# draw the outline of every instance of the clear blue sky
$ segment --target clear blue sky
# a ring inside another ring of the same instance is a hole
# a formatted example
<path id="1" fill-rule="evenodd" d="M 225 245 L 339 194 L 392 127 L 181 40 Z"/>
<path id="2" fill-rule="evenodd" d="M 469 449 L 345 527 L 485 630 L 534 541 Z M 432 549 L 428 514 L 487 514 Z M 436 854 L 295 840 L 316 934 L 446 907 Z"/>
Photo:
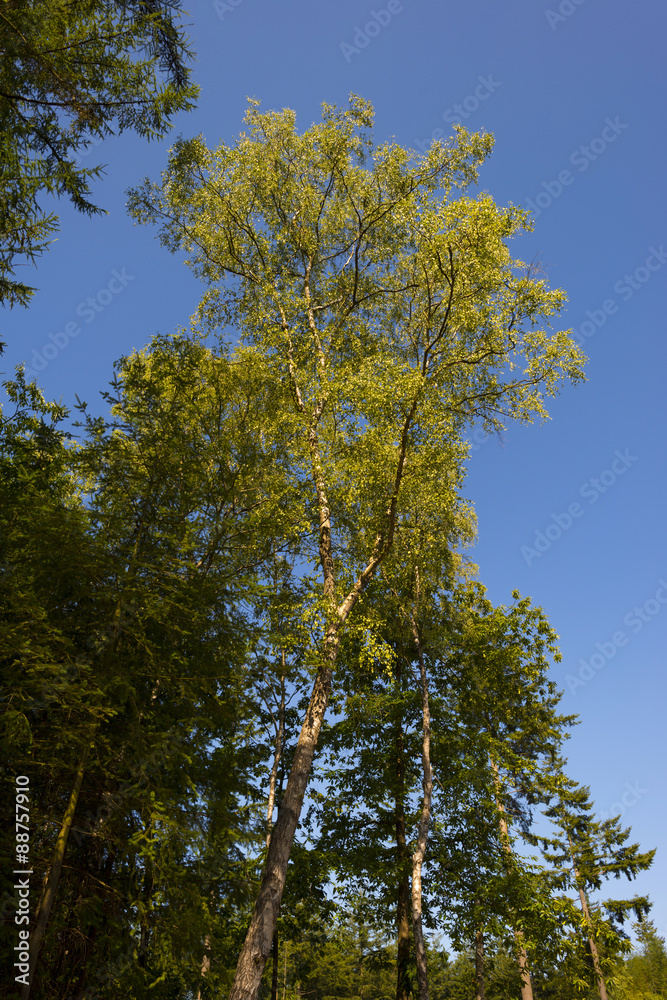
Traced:
<path id="1" fill-rule="evenodd" d="M 247 95 L 261 99 L 264 108 L 294 107 L 303 128 L 319 117 L 321 102 L 344 103 L 352 90 L 376 105 L 376 137 L 416 147 L 456 121 L 496 134 L 496 150 L 481 174 L 481 185 L 497 200 L 536 208 L 535 232 L 512 247 L 518 257 L 541 260 L 551 283 L 568 291 L 569 304 L 561 325 L 578 329 L 590 358 L 588 384 L 562 391 L 546 425 L 509 429 L 504 442 L 482 441 L 472 453 L 467 487 L 479 519 L 479 542 L 472 554 L 495 603 L 507 602 L 514 587 L 544 607 L 562 640 L 563 661 L 553 677 L 565 691 L 563 709 L 582 716 L 568 747 L 571 775 L 590 786 L 600 813 L 625 811 L 624 818 L 644 848 L 660 848 L 652 871 L 632 885 L 608 884 L 610 897 L 629 890 L 651 893 L 659 933 L 667 934 L 667 850 L 665 796 L 667 549 L 665 542 L 665 291 L 667 275 L 667 212 L 664 195 L 667 8 L 657 0 L 633 4 L 616 0 L 515 0 L 511 4 L 474 0 L 456 4 L 403 0 L 274 3 L 267 0 L 191 3 L 190 31 L 198 56 L 196 74 L 203 90 L 198 110 L 176 122 L 185 136 L 203 132 L 209 144 L 231 141 L 240 130 Z M 90 221 L 62 205 L 60 238 L 26 279 L 40 287 L 30 310 L 3 314 L 4 370 L 49 348 L 39 380 L 47 395 L 73 404 L 75 392 L 96 406 L 117 357 L 188 321 L 201 290 L 183 263 L 160 247 L 151 228 L 133 226 L 125 211 L 125 189 L 147 175 L 157 178 L 171 140 L 149 146 L 123 135 L 90 152 L 89 161 L 109 164 L 94 192 L 110 215 Z"/>

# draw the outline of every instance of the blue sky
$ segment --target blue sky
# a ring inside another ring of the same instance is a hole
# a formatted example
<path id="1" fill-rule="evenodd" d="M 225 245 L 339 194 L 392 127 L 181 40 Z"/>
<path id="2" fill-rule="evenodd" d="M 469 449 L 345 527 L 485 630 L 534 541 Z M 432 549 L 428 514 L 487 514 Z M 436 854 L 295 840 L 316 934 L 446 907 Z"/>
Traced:
<path id="1" fill-rule="evenodd" d="M 482 171 L 479 184 L 499 202 L 535 208 L 535 232 L 512 245 L 516 257 L 540 260 L 552 285 L 566 289 L 570 302 L 559 326 L 575 328 L 590 359 L 586 385 L 566 388 L 550 408 L 552 420 L 540 426 L 510 427 L 502 443 L 477 435 L 471 457 L 466 491 L 478 511 L 479 541 L 472 555 L 495 603 L 509 602 L 514 587 L 544 607 L 562 640 L 563 661 L 552 674 L 565 693 L 562 705 L 582 718 L 567 747 L 571 777 L 589 785 L 600 813 L 620 812 L 643 848 L 660 848 L 652 870 L 630 886 L 609 884 L 610 897 L 626 890 L 650 893 L 660 934 L 667 934 L 667 859 L 665 793 L 665 641 L 667 637 L 667 549 L 664 530 L 665 460 L 665 291 L 667 275 L 667 213 L 664 192 L 667 9 L 656 0 L 631 5 L 620 0 L 515 0 L 511 5 L 478 0 L 455 4 L 419 0 L 281 4 L 263 0 L 193 3 L 188 21 L 197 56 L 196 77 L 203 90 L 197 111 L 180 117 L 175 128 L 186 136 L 202 132 L 210 145 L 231 141 L 240 130 L 247 96 L 259 98 L 264 108 L 294 107 L 303 128 L 319 118 L 321 102 L 345 104 L 351 91 L 374 102 L 377 138 L 416 147 L 450 131 L 453 122 L 495 133 L 496 149 Z M 109 215 L 90 220 L 60 204 L 62 229 L 52 248 L 23 279 L 40 287 L 29 310 L 4 313 L 1 338 L 8 341 L 3 368 L 9 375 L 20 360 L 35 368 L 46 395 L 73 405 L 76 393 L 95 407 L 117 357 L 145 344 L 152 335 L 186 324 L 202 290 L 179 257 L 167 254 L 149 227 L 134 227 L 125 210 L 125 189 L 164 168 L 169 140 L 148 145 L 130 135 L 109 139 L 85 159 L 109 165 L 94 194 Z"/>

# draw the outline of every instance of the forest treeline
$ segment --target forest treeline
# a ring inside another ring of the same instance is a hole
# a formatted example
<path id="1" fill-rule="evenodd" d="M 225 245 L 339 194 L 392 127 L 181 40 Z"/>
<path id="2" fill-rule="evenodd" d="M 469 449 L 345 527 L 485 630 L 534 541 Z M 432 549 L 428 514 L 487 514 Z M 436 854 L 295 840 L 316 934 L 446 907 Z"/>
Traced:
<path id="1" fill-rule="evenodd" d="M 567 772 L 565 741 L 576 718 L 562 714 L 549 666 L 559 660 L 556 635 L 543 610 L 515 591 L 507 605 L 493 606 L 466 555 L 475 535 L 474 515 L 465 495 L 466 434 L 474 424 L 499 434 L 509 422 L 541 419 L 549 396 L 582 377 L 583 356 L 566 331 L 549 331 L 565 297 L 510 253 L 508 241 L 530 227 L 526 212 L 471 192 L 493 140 L 463 130 L 418 157 L 394 144 L 373 146 L 371 105 L 353 96 L 345 109 L 325 105 L 322 121 L 299 134 L 292 111 L 264 113 L 251 101 L 244 134 L 211 152 L 200 137 L 175 143 L 162 179 L 130 191 L 130 210 L 139 223 L 156 224 L 165 247 L 185 256 L 206 289 L 191 329 L 156 337 L 145 349 L 119 361 L 100 417 L 81 405 L 77 420 L 18 376 L 8 384 L 0 451 L 2 742 L 3 801 L 13 810 L 16 775 L 27 777 L 31 831 L 30 987 L 22 994 L 46 998 L 397 998 L 650 998 L 667 996 L 667 956 L 642 897 L 608 898 L 607 880 L 634 877 L 653 861 L 616 819 L 597 820 L 588 789 Z M 6 954 L 15 946 L 13 874 L 5 865 L 0 893 Z M 627 920 L 637 919 L 642 951 L 628 959 Z M 13 812 L 3 827 L 3 856 L 14 858 Z"/>

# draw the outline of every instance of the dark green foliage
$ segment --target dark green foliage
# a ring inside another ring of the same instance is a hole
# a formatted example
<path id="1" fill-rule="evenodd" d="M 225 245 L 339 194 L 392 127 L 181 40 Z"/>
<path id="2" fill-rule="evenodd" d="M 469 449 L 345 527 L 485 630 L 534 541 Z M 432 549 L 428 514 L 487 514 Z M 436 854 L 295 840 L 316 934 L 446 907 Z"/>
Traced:
<path id="1" fill-rule="evenodd" d="M 3 423 L 2 451 L 3 633 L 3 783 L 9 792 L 16 773 L 30 776 L 34 893 L 47 869 L 81 754 L 88 757 L 55 908 L 40 958 L 42 995 L 57 997 L 61 990 L 97 989 L 106 996 L 114 981 L 125 994 L 130 982 L 147 987 L 168 970 L 197 977 L 211 910 L 227 914 L 216 922 L 216 934 L 228 934 L 229 915 L 243 910 L 249 886 L 244 848 L 257 840 L 252 821 L 256 774 L 263 754 L 250 737 L 251 706 L 242 673 L 249 632 L 243 615 L 231 611 L 250 573 L 241 523 L 248 510 L 238 497 L 249 456 L 244 450 L 242 421 L 235 423 L 235 404 L 211 370 L 206 387 L 201 354 L 183 344 L 176 372 L 156 347 L 148 368 L 121 368 L 113 425 L 90 420 L 85 445 L 73 450 L 58 424 L 65 415 L 19 383 L 8 387 L 18 411 Z M 174 425 L 173 414 L 197 405 L 200 421 Z M 207 412 L 217 421 L 203 434 Z"/>
<path id="2" fill-rule="evenodd" d="M 623 923 L 632 912 L 640 919 L 650 910 L 650 902 L 644 897 L 596 901 L 592 895 L 602 888 L 604 882 L 613 876 L 617 880 L 623 876 L 629 880 L 650 867 L 655 851 L 641 852 L 638 844 L 627 844 L 631 829 L 622 829 L 619 817 L 598 821 L 594 819 L 594 807 L 587 787 L 581 786 L 563 774 L 564 760 L 555 760 L 550 779 L 550 791 L 545 789 L 545 797 L 549 804 L 544 813 L 555 827 L 552 838 L 534 838 L 535 843 L 541 842 L 545 858 L 555 867 L 554 890 L 574 894 L 575 904 L 563 925 L 570 927 L 570 956 L 572 980 L 595 984 L 593 949 L 600 953 L 600 969 L 605 979 L 613 970 L 617 958 L 628 951 L 627 936 L 623 930 Z M 578 961 L 579 972 L 574 973 Z"/>
<path id="3" fill-rule="evenodd" d="M 180 0 L 23 0 L 3 0 L 0 11 L 0 303 L 27 305 L 34 289 L 14 278 L 15 266 L 33 261 L 47 247 L 58 228 L 56 213 L 43 211 L 40 195 L 67 196 L 77 210 L 90 214 L 103 211 L 89 200 L 91 180 L 99 176 L 101 166 L 85 166 L 84 159 L 91 145 L 116 131 L 132 130 L 148 139 L 164 135 L 177 111 L 191 108 L 198 89 L 190 81 L 188 42 L 178 20 Z"/>

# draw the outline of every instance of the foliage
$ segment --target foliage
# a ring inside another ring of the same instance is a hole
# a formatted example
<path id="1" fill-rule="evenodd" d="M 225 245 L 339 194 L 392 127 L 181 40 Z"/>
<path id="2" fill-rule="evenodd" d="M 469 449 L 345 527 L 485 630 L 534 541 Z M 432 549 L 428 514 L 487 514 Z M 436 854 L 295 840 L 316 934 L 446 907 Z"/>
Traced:
<path id="1" fill-rule="evenodd" d="M 152 977 L 187 963 L 198 968 L 209 893 L 225 908 L 242 908 L 246 895 L 243 845 L 255 841 L 249 808 L 256 795 L 252 776 L 261 758 L 252 742 L 251 706 L 242 671 L 248 632 L 242 615 L 230 613 L 252 572 L 242 524 L 258 507 L 243 484 L 252 455 L 244 449 L 244 408 L 212 366 L 206 379 L 202 354 L 193 343 L 157 343 L 152 355 L 121 366 L 112 425 L 89 419 L 87 441 L 73 449 L 56 426 L 66 415 L 20 383 L 7 387 L 19 410 L 4 423 L 3 540 L 7 664 L 11 686 L 4 688 L 4 781 L 14 772 L 29 775 L 34 805 L 32 855 L 36 872 L 48 871 L 53 829 L 59 826 L 77 762 L 85 747 L 91 746 L 59 896 L 42 957 L 51 990 L 80 988 L 94 973 L 100 983 L 131 976 Z M 215 558 L 222 548 L 228 555 L 223 565 Z"/>
<path id="2" fill-rule="evenodd" d="M 300 134 L 292 112 L 262 113 L 252 101 L 238 142 L 209 152 L 201 138 L 176 142 L 160 184 L 145 183 L 129 195 L 135 218 L 158 224 L 164 245 L 184 254 L 207 286 L 190 332 L 161 337 L 118 363 L 105 417 L 91 417 L 82 403 L 77 440 L 63 430 L 68 415 L 18 378 L 7 387 L 17 412 L 2 423 L 2 732 L 5 787 L 17 772 L 29 774 L 34 804 L 32 855 L 38 880 L 52 869 L 53 847 L 78 767 L 84 777 L 39 965 L 38 988 L 47 1000 L 75 996 L 189 998 L 228 994 L 253 927 L 261 926 L 263 946 L 250 956 L 261 997 L 269 997 L 274 954 L 284 997 L 383 999 L 417 983 L 405 907 L 423 855 L 423 922 L 431 934 L 428 955 L 431 998 L 468 998 L 476 986 L 473 943 L 483 935 L 487 1000 L 514 1000 L 520 988 L 519 943 L 528 956 L 536 999 L 569 1000 L 592 989 L 587 929 L 568 892 L 651 864 L 614 821 L 590 822 L 591 803 L 552 770 L 574 718 L 560 714 L 549 665 L 559 659 L 556 635 L 542 610 L 515 592 L 509 605 L 493 606 L 462 551 L 474 536 L 474 514 L 464 495 L 465 427 L 478 419 L 489 429 L 545 416 L 547 398 L 582 376 L 582 357 L 566 331 L 548 331 L 565 298 L 509 254 L 508 241 L 529 228 L 525 212 L 468 194 L 493 140 L 461 130 L 418 157 L 394 144 L 373 146 L 371 105 L 353 96 L 345 110 L 325 105 L 322 120 Z M 595 916 L 594 934 L 619 992 L 629 983 L 661 995 L 664 947 L 647 929 L 642 954 L 622 963 L 611 923 Z M 77 110 L 71 150 L 109 127 L 112 104 L 93 114 L 93 97 Z M 156 119 L 124 117 L 119 124 L 158 134 L 175 108 L 177 86 Z M 130 40 L 138 9 L 156 26 L 166 7 L 124 4 Z M 295 833 L 319 735 L 321 758 L 308 794 L 309 820 Z M 553 830 L 536 832 L 533 813 L 542 805 Z M 139 87 L 155 65 L 134 59 Z M 608 914 L 623 914 L 635 901 L 608 901 Z M 451 960 L 435 935 L 446 934 L 458 952 Z M 563 831 L 577 844 L 565 859 Z"/>
<path id="3" fill-rule="evenodd" d="M 89 0 L 4 0 L 0 8 L 0 148 L 2 191 L 0 198 L 0 301 L 26 306 L 35 289 L 13 278 L 17 263 L 31 262 L 46 249 L 58 227 L 56 214 L 43 212 L 38 199 L 41 194 L 67 196 L 78 210 L 90 214 L 102 211 L 89 200 L 91 180 L 99 176 L 103 168 L 82 165 L 91 145 L 118 131 L 132 130 L 149 139 L 164 135 L 177 111 L 191 108 L 198 89 L 190 82 L 188 42 L 177 20 L 181 0 L 111 0 L 102 4 Z"/>
<path id="4" fill-rule="evenodd" d="M 659 936 L 653 922 L 649 920 L 644 920 L 634 926 L 641 948 L 629 958 L 617 978 L 617 984 L 613 994 L 614 1000 L 656 1000 L 667 997 L 667 952 L 664 938 Z"/>

